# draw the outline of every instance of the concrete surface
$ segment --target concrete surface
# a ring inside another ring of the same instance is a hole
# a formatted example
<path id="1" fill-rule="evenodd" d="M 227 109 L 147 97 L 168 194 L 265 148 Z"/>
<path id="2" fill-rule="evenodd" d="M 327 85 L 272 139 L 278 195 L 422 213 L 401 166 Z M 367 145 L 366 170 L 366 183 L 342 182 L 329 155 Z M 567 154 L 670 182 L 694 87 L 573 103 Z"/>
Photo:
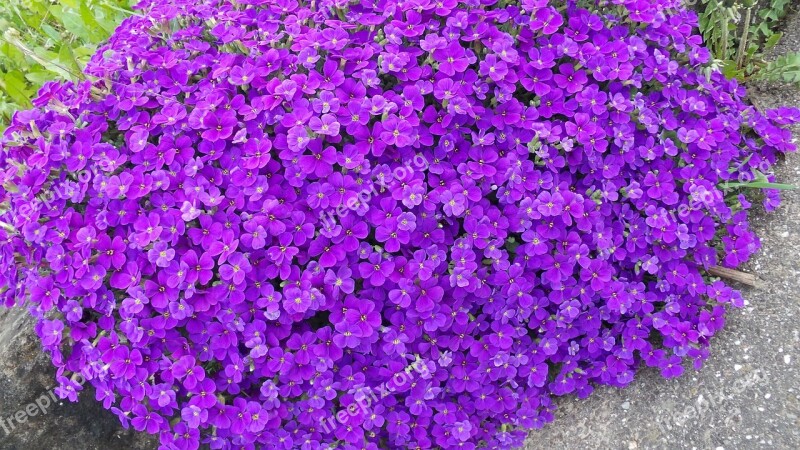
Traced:
<path id="1" fill-rule="evenodd" d="M 90 388 L 82 393 L 78 403 L 60 400 L 53 392 L 55 381 L 54 370 L 47 355 L 43 353 L 38 338 L 33 331 L 34 321 L 24 308 L 0 309 L 0 450 L 143 450 L 156 448 L 156 441 L 150 436 L 123 429 L 115 416 L 94 399 L 94 390 Z"/>
<path id="2" fill-rule="evenodd" d="M 774 449 L 800 449 L 800 190 L 784 191 L 782 207 L 776 213 L 754 216 L 752 223 L 762 241 L 762 249 L 744 269 L 758 276 L 758 286 L 742 290 L 748 306 L 728 313 L 726 328 L 712 340 L 710 357 L 700 372 L 689 370 L 678 380 L 665 380 L 654 370 L 642 371 L 627 389 L 599 388 L 589 399 L 582 401 L 571 398 L 559 398 L 555 421 L 544 428 L 531 433 L 526 450 L 551 449 L 702 449 L 725 450 Z M 795 85 L 749 86 L 749 95 L 765 108 L 787 105 L 800 107 L 800 89 Z M 800 51 L 800 13 L 795 13 L 787 23 L 783 40 L 774 50 L 775 55 Z M 800 154 L 790 154 L 777 169 L 780 182 L 800 186 Z"/>

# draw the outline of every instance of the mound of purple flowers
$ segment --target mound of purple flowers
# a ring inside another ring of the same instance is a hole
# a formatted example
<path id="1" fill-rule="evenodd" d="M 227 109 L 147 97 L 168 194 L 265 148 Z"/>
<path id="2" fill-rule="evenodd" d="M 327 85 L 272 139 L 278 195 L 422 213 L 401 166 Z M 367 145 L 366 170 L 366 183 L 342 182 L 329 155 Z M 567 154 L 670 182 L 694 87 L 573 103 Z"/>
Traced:
<path id="1" fill-rule="evenodd" d="M 705 67 L 710 56 L 693 30 L 697 17 L 673 0 L 553 1 L 457 0 L 236 0 L 144 0 L 142 14 L 126 20 L 86 70 L 91 82 L 46 84 L 31 110 L 17 113 L 1 144 L 0 284 L 5 305 L 26 304 L 38 319 L 37 331 L 58 370 L 59 395 L 75 400 L 83 377 L 96 389 L 96 399 L 136 429 L 160 434 L 163 449 L 228 448 L 374 449 L 381 448 L 506 449 L 521 445 L 527 429 L 552 421 L 553 395 L 589 396 L 595 384 L 626 386 L 643 366 L 657 367 L 666 378 L 680 375 L 689 361 L 698 367 L 707 355 L 709 339 L 724 325 L 725 304 L 742 305 L 742 295 L 706 273 L 712 265 L 739 266 L 759 247 L 746 213 L 756 199 L 772 210 L 779 202 L 776 189 L 754 190 L 741 181 L 773 179 L 769 169 L 781 153 L 795 149 L 786 126 L 800 119 L 798 110 L 757 111 L 743 102 L 744 89 Z"/>

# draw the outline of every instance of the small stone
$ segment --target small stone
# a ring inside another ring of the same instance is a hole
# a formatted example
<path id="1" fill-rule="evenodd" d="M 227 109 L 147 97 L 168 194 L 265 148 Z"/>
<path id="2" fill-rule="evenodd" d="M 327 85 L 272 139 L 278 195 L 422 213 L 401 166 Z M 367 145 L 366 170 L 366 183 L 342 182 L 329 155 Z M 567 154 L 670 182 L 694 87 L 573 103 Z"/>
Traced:
<path id="1" fill-rule="evenodd" d="M 735 371 L 739 371 L 742 367 L 741 365 L 737 364 L 736 365 L 735 363 L 734 368 Z"/>
<path id="2" fill-rule="evenodd" d="M 784 360 L 785 364 L 790 364 L 791 362 L 791 356 L 789 354 L 785 354 L 787 355 L 784 355 Z"/>

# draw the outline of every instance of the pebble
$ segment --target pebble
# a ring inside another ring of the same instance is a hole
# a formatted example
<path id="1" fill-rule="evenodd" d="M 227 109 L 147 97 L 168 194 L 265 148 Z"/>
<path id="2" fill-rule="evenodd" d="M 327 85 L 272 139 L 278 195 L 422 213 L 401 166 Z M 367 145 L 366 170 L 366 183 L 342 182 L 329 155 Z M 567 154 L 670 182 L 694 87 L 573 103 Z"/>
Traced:
<path id="1" fill-rule="evenodd" d="M 784 355 L 784 361 L 786 364 L 790 364 L 791 360 L 791 356 L 789 354 L 785 354 L 787 355 Z"/>
<path id="2" fill-rule="evenodd" d="M 741 365 L 737 364 L 736 365 L 735 363 L 734 368 L 735 371 L 739 371 L 742 367 Z"/>

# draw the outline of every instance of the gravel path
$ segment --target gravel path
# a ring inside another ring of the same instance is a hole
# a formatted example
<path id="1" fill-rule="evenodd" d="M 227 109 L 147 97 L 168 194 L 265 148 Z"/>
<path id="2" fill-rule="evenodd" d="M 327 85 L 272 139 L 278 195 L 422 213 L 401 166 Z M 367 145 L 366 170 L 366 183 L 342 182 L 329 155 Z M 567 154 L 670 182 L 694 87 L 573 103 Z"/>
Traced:
<path id="1" fill-rule="evenodd" d="M 601 387 L 587 400 L 581 402 L 573 398 L 559 399 L 555 422 L 540 430 L 531 433 L 526 450 L 551 449 L 710 449 L 716 450 L 762 449 L 800 449 L 800 190 L 784 192 L 784 203 L 776 213 L 755 217 L 752 222 L 762 242 L 762 249 L 744 270 L 758 275 L 758 286 L 742 290 L 748 306 L 728 314 L 726 328 L 712 341 L 711 356 L 701 372 L 689 371 L 678 380 L 664 380 L 655 370 L 644 370 L 627 390 Z M 777 86 L 750 87 L 749 94 L 764 108 L 786 105 L 800 106 L 800 90 L 795 86 Z M 796 13 L 788 23 L 781 43 L 773 50 L 776 55 L 791 51 L 800 51 L 800 13 Z M 800 154 L 791 154 L 778 168 L 779 182 L 800 186 Z"/>

